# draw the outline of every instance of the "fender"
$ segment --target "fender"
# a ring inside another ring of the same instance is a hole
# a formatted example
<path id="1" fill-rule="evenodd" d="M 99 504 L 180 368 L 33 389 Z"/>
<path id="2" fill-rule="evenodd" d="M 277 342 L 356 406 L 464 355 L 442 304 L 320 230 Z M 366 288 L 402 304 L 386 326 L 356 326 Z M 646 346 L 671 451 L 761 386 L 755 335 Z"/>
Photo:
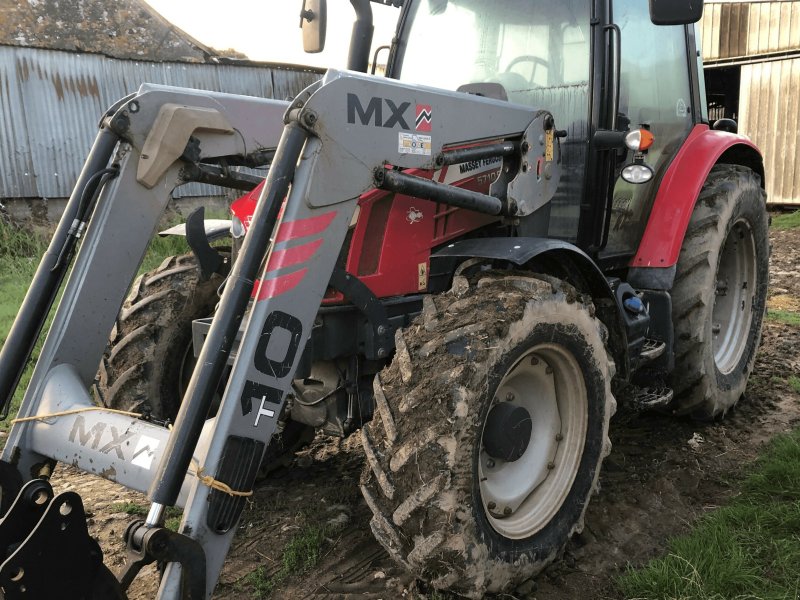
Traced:
<path id="1" fill-rule="evenodd" d="M 563 240 L 531 237 L 509 238 L 476 238 L 453 242 L 431 255 L 430 264 L 431 291 L 444 291 L 458 264 L 467 258 L 482 258 L 505 261 L 529 270 L 553 276 L 568 282 L 582 292 L 590 295 L 594 300 L 597 315 L 609 331 L 609 348 L 617 366 L 617 376 L 627 380 L 630 373 L 627 330 L 617 298 L 608 280 L 592 259 L 579 248 Z"/>
<path id="2" fill-rule="evenodd" d="M 633 269 L 629 281 L 640 278 L 651 279 L 658 273 L 634 273 L 646 268 L 671 269 L 673 275 L 691 215 L 700 192 L 712 167 L 719 162 L 738 164 L 752 168 L 761 178 L 763 187 L 764 177 L 763 160 L 757 147 L 745 136 L 709 129 L 708 125 L 701 124 L 695 126 L 663 176 L 642 238 L 636 254 L 629 265 Z M 665 279 L 666 289 L 671 288 L 671 277 L 655 277 L 656 280 Z"/>
<path id="3" fill-rule="evenodd" d="M 231 221 L 223 219 L 204 219 L 203 224 L 206 236 L 209 242 L 226 237 L 231 236 Z M 159 232 L 158 235 L 162 237 L 173 236 L 185 237 L 187 234 L 187 228 L 186 223 L 182 223 Z"/>

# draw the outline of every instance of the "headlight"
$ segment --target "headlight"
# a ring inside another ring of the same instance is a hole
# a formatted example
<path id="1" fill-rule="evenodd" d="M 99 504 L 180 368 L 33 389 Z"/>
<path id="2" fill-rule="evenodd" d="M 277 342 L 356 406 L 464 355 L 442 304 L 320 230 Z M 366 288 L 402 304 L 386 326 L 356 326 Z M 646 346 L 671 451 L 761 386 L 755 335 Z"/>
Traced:
<path id="1" fill-rule="evenodd" d="M 231 224 L 231 235 L 236 239 L 240 238 L 244 236 L 246 232 L 244 225 L 238 217 L 232 215 Z"/>

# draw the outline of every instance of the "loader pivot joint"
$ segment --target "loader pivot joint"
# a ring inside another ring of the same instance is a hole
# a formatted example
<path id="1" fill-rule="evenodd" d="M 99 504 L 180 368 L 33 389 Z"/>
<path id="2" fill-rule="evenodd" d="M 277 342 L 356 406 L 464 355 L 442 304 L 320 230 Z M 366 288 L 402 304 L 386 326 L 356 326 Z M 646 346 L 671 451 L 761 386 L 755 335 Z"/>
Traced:
<path id="1" fill-rule="evenodd" d="M 200 544 L 195 540 L 181 534 L 162 527 L 147 527 L 144 521 L 136 520 L 129 525 L 124 535 L 127 548 L 126 566 L 119 576 L 120 583 L 123 589 L 127 589 L 142 567 L 155 561 L 164 564 L 172 562 L 181 564 L 182 598 L 186 600 L 205 600 L 206 596 L 205 582 L 206 564 L 205 554 Z"/>

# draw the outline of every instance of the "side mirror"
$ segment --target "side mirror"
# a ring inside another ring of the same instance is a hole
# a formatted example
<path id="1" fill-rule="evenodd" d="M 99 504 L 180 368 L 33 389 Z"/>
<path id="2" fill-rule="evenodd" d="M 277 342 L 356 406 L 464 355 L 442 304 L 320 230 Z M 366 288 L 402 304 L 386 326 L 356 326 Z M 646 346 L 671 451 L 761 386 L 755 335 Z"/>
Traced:
<path id="1" fill-rule="evenodd" d="M 326 31 L 327 9 L 326 0 L 304 0 L 301 16 L 300 26 L 303 34 L 303 48 L 306 53 L 318 53 L 322 51 L 325 45 Z"/>
<path id="2" fill-rule="evenodd" d="M 649 0 L 649 6 L 651 21 L 657 25 L 677 25 L 695 23 L 701 19 L 703 12 L 703 0 Z"/>

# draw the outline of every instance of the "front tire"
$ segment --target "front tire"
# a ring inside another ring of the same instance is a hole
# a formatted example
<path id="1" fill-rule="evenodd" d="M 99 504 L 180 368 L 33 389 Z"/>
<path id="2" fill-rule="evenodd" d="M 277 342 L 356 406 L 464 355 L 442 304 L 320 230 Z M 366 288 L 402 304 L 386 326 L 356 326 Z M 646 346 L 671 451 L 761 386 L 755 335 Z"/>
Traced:
<path id="1" fill-rule="evenodd" d="M 157 420 L 174 420 L 194 363 L 192 344 L 192 321 L 213 314 L 218 298 L 217 291 L 223 280 L 222 276 L 215 273 L 206 281 L 201 280 L 198 262 L 192 254 L 167 257 L 159 267 L 138 277 L 122 307 L 109 341 L 109 346 L 100 367 L 98 385 L 102 401 L 109 408 L 147 413 Z"/>
<path id="2" fill-rule="evenodd" d="M 769 254 L 768 223 L 764 192 L 755 173 L 746 167 L 720 164 L 712 169 L 700 194 L 688 227 L 677 265 L 675 282 L 672 291 L 675 334 L 675 368 L 670 381 L 676 395 L 673 406 L 676 413 L 706 419 L 722 416 L 735 405 L 743 394 L 755 361 L 766 305 Z"/>
<path id="3" fill-rule="evenodd" d="M 585 510 L 597 483 L 601 462 L 609 451 L 608 426 L 616 405 L 609 387 L 614 369 L 604 347 L 605 328 L 594 318 L 591 303 L 584 304 L 574 289 L 560 281 L 519 275 L 485 278 L 458 298 L 452 294 L 426 298 L 422 319 L 398 334 L 395 361 L 375 379 L 376 419 L 361 431 L 367 461 L 361 489 L 374 515 L 371 522 L 373 533 L 395 559 L 435 588 L 451 590 L 472 597 L 511 589 L 539 572 L 557 556 L 571 535 L 582 530 Z"/>

